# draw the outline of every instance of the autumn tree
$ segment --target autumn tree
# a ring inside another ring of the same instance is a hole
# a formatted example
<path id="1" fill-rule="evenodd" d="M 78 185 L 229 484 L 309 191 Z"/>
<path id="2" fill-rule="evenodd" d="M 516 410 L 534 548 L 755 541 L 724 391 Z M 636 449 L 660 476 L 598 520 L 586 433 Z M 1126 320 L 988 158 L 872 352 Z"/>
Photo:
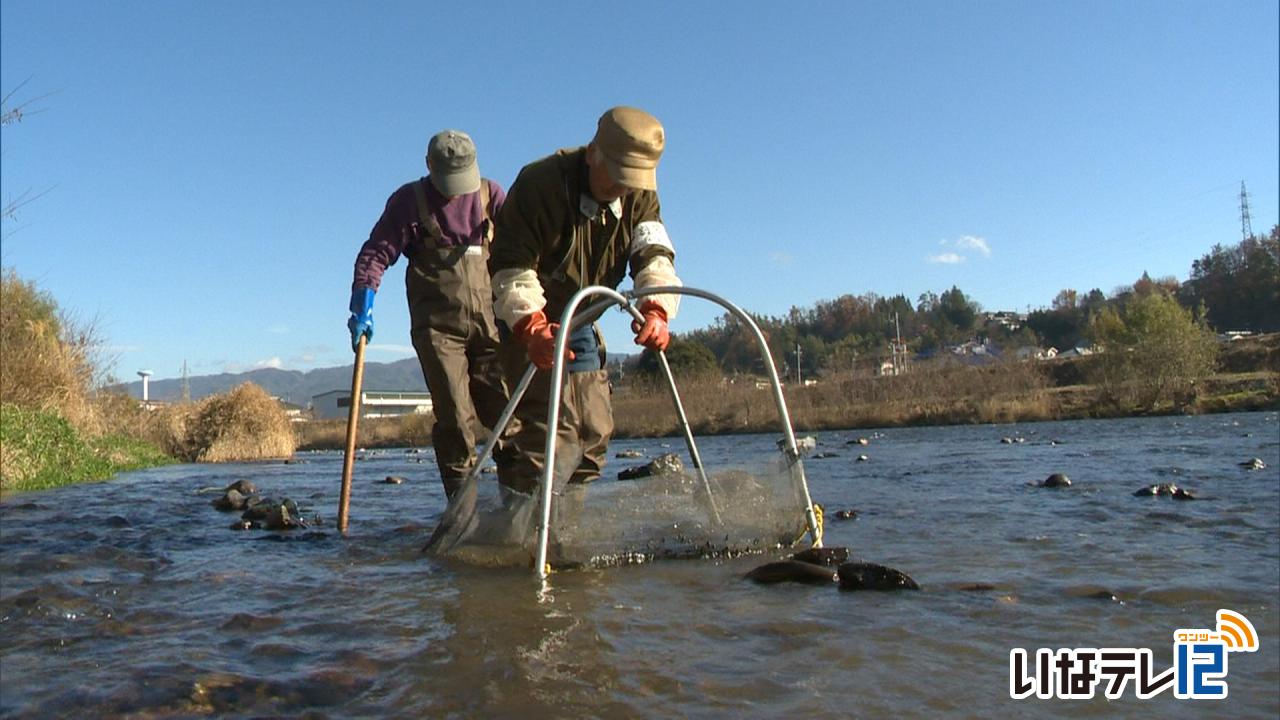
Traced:
<path id="1" fill-rule="evenodd" d="M 1088 335 L 1102 351 L 1095 364 L 1094 380 L 1113 401 L 1142 408 L 1152 408 L 1193 397 L 1196 384 L 1211 374 L 1215 366 L 1218 344 L 1212 332 L 1168 292 L 1154 291 L 1144 294 L 1135 294 L 1121 306 L 1108 307 L 1090 321 Z"/>

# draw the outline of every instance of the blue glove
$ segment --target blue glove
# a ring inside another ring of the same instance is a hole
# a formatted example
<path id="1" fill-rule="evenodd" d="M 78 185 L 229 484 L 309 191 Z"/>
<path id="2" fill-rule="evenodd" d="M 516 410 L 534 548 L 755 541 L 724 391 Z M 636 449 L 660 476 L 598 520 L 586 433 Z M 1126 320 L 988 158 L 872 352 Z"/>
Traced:
<path id="1" fill-rule="evenodd" d="M 361 336 L 365 336 L 368 342 L 372 341 L 373 331 L 372 309 L 375 292 L 372 288 L 365 287 L 354 290 L 351 297 L 349 308 L 352 314 L 347 323 L 351 333 L 352 349 L 356 350 Z"/>

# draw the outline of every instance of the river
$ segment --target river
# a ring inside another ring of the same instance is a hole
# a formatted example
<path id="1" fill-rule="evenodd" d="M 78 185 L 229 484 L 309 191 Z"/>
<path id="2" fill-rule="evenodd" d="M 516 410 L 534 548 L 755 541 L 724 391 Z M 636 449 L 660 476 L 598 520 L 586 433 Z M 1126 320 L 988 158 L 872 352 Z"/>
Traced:
<path id="1" fill-rule="evenodd" d="M 524 569 L 485 569 L 425 558 L 419 550 L 444 506 L 433 463 L 403 451 L 382 451 L 357 462 L 347 537 L 334 530 L 341 466 L 339 453 L 302 453 L 295 462 L 173 466 L 119 475 L 110 481 L 15 496 L 0 503 L 0 718 L 95 717 L 732 717 L 1197 717 L 1276 718 L 1280 713 L 1280 427 L 1276 412 L 1219 415 L 816 433 L 819 456 L 803 462 L 814 500 L 826 507 L 825 544 L 850 547 L 856 557 L 900 569 L 919 581 L 921 592 L 840 592 L 835 586 L 755 585 L 741 576 L 785 550 L 734 558 L 674 560 L 554 573 L 544 588 Z M 1154 674 L 1174 666 L 1174 631 L 1214 627 L 1219 608 L 1245 615 L 1261 637 L 1257 652 L 1228 652 L 1225 700 L 1178 699 L 1172 687 L 1143 701 L 1129 684 L 1118 698 L 1066 699 L 1010 696 L 1010 649 L 1150 648 Z M 235 531 L 200 489 L 224 485 L 248 477 L 269 495 L 292 497 L 320 525 L 290 532 Z M 704 462 L 748 467 L 775 454 L 776 434 L 699 438 Z M 1141 486 L 1166 481 L 1195 491 L 1195 502 L 1132 495 Z M 610 450 L 680 451 L 679 439 L 617 441 Z M 1058 471 L 1071 477 L 1072 488 L 1048 489 L 1028 485 Z M 1237 464 L 1256 456 L 1269 467 L 1250 471 Z M 401 486 L 377 482 L 389 474 L 408 478 Z M 835 520 L 839 509 L 857 510 L 857 519 Z M 635 463 L 613 459 L 610 471 Z"/>

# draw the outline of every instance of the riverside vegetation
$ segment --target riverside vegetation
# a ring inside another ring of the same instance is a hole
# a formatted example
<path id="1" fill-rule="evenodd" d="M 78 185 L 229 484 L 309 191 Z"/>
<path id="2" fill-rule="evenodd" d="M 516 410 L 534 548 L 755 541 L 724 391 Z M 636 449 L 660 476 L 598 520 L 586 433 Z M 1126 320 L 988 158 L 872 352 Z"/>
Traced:
<path id="1" fill-rule="evenodd" d="M 292 456 L 296 440 L 283 409 L 259 387 L 245 384 L 224 395 L 148 410 L 127 396 L 102 390 L 108 379 L 103 359 L 94 354 L 99 344 L 93 323 L 82 323 L 61 313 L 52 298 L 8 269 L 0 277 L 0 441 L 0 493 L 47 488 L 79 481 L 106 479 L 118 472 L 179 461 L 200 462 Z"/>

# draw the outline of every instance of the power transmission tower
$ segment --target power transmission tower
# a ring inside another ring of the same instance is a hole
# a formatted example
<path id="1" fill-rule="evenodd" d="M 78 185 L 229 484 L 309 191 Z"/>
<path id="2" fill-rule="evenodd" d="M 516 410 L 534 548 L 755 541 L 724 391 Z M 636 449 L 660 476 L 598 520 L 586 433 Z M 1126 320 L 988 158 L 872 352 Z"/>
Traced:
<path id="1" fill-rule="evenodd" d="M 1240 214 L 1242 233 L 1242 239 L 1246 241 L 1254 235 L 1251 226 L 1251 221 L 1248 202 L 1248 196 L 1244 181 L 1242 180 L 1240 194 Z"/>

